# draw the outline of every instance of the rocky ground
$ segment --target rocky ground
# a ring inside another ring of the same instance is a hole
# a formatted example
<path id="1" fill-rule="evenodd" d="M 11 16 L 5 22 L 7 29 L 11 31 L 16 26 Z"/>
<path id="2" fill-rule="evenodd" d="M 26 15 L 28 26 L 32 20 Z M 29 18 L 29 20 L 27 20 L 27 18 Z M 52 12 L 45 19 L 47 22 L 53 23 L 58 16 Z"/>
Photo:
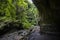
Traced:
<path id="1" fill-rule="evenodd" d="M 27 29 L 23 30 L 15 30 L 15 32 L 10 33 L 12 32 L 8 33 L 4 34 L 5 35 L 0 35 L 0 40 L 27 40 L 28 36 L 32 30 L 33 29 L 34 29 L 33 25 L 30 29 L 26 30 Z"/>
<path id="2" fill-rule="evenodd" d="M 17 31 L 9 34 L 2 35 L 0 38 L 0 40 L 20 40 L 24 38 L 24 36 L 28 35 L 27 34 L 27 31 L 25 30 L 19 30 L 21 31 Z"/>
<path id="3" fill-rule="evenodd" d="M 16 31 L 12 33 L 7 34 L 0 36 L 0 40 L 60 40 L 60 37 L 54 36 L 55 35 L 50 35 L 40 34 L 40 27 L 38 26 L 33 26 L 35 27 L 28 29 L 30 30 L 24 30 Z"/>
<path id="4" fill-rule="evenodd" d="M 47 34 L 41 34 L 40 31 L 40 27 L 39 26 L 35 26 L 34 29 L 33 29 L 31 34 L 29 35 L 28 40 L 60 40 L 60 36 L 58 36 Z"/>

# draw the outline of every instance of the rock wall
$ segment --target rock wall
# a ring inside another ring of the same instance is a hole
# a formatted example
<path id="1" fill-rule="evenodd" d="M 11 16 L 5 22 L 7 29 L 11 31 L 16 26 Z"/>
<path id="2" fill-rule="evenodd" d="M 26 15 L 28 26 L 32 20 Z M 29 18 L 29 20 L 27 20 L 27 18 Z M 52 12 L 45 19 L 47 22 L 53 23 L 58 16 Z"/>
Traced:
<path id="1" fill-rule="evenodd" d="M 59 33 L 60 34 L 59 28 L 60 30 L 59 26 L 60 28 L 60 0 L 33 0 L 33 2 L 36 6 L 38 9 L 40 13 L 39 12 L 40 18 L 40 22 L 39 22 L 41 27 L 40 28 L 41 30 L 40 31 L 45 33 L 58 34 Z"/>

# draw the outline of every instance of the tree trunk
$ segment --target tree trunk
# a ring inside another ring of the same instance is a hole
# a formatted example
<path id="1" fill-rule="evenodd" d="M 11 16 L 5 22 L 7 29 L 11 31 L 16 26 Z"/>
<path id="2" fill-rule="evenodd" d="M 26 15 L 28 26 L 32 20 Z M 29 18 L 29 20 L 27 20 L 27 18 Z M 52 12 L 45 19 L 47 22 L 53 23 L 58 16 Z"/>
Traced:
<path id="1" fill-rule="evenodd" d="M 33 0 L 33 2 L 36 6 L 38 9 L 40 13 L 39 12 L 40 18 L 40 23 L 39 21 L 40 25 L 40 30 L 41 28 L 40 32 L 53 34 L 60 34 L 59 28 L 60 30 L 59 26 L 60 28 L 60 0 Z"/>

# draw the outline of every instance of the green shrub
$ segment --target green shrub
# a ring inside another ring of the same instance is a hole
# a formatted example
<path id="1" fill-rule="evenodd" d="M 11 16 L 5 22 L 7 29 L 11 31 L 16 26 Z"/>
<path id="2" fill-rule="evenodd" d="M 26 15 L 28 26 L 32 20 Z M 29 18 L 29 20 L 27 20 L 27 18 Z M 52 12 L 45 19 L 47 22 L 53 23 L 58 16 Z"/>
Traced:
<path id="1" fill-rule="evenodd" d="M 36 23 L 35 21 L 36 21 L 37 15 L 38 14 L 37 8 L 34 6 L 34 4 L 29 3 L 27 0 L 2 0 L 0 1 L 0 29 L 5 27 L 6 24 L 6 25 L 10 23 L 14 22 L 13 25 L 15 25 L 16 27 L 21 27 L 16 25 L 21 25 L 21 24 L 23 25 L 23 28 L 28 28 L 31 27 L 31 25 L 34 25 Z M 2 25 L 4 25 L 2 26 Z M 30 18 L 31 18 L 31 19 Z M 16 23 L 15 23 L 16 22 Z"/>

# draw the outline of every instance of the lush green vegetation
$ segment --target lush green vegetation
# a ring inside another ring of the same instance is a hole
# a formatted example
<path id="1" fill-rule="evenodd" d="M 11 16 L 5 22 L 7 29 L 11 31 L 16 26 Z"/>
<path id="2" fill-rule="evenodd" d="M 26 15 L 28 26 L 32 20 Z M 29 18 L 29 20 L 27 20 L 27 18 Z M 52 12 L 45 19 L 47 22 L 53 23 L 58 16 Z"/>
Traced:
<path id="1" fill-rule="evenodd" d="M 17 27 L 29 28 L 30 27 L 33 25 L 36 25 L 37 21 L 36 21 L 38 17 L 38 13 L 37 8 L 33 5 L 35 4 L 32 4 L 26 0 L 0 0 L 0 30 L 2 30 L 7 24 L 7 27 L 10 27 L 12 26 L 9 26 L 9 23 L 13 25 L 12 27 Z"/>

